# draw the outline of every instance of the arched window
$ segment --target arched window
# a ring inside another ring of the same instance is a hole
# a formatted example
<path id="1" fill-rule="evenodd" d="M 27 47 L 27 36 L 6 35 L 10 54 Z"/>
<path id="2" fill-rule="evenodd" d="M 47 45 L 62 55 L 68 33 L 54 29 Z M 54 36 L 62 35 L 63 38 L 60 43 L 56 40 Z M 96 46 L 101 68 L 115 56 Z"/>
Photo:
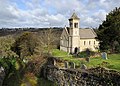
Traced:
<path id="1" fill-rule="evenodd" d="M 94 40 L 94 44 L 95 46 L 95 42 Z"/>
<path id="2" fill-rule="evenodd" d="M 89 45 L 91 45 L 91 41 L 89 41 Z"/>
<path id="3" fill-rule="evenodd" d="M 84 41 L 84 46 L 86 43 L 86 41 Z"/>
<path id="4" fill-rule="evenodd" d="M 78 23 L 74 23 L 74 27 L 77 28 L 78 28 Z"/>

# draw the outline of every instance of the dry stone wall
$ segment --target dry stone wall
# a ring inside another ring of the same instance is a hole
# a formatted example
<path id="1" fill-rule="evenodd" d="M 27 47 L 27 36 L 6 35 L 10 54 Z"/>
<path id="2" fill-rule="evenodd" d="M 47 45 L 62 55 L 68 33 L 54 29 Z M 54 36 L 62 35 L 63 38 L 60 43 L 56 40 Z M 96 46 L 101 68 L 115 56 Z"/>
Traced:
<path id="1" fill-rule="evenodd" d="M 44 77 L 51 81 L 55 82 L 60 86 L 120 86 L 120 73 L 115 71 L 109 70 L 107 70 L 103 68 L 96 68 L 88 70 L 84 70 L 70 69 L 60 69 L 54 66 L 49 65 L 45 67 L 44 70 Z"/>
<path id="2" fill-rule="evenodd" d="M 120 72 L 114 71 L 115 70 L 110 70 L 103 68 L 99 67 L 90 69 L 80 70 L 82 69 L 66 68 L 61 68 L 57 67 L 54 65 L 46 65 L 43 69 L 43 73 L 44 77 L 51 81 L 55 82 L 59 85 L 57 86 L 120 86 Z"/>

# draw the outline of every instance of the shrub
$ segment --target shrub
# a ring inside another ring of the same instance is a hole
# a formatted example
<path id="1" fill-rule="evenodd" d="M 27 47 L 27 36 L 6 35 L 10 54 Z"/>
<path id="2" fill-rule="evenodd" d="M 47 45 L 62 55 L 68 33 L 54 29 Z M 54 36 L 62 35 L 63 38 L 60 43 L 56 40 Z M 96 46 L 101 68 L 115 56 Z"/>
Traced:
<path id="1" fill-rule="evenodd" d="M 115 45 L 115 49 L 116 53 L 120 53 L 120 45 L 116 46 Z"/>
<path id="2" fill-rule="evenodd" d="M 94 56 L 95 54 L 95 52 L 88 49 L 86 49 L 86 50 L 79 53 L 78 52 L 78 57 L 82 58 L 91 57 L 89 56 Z"/>

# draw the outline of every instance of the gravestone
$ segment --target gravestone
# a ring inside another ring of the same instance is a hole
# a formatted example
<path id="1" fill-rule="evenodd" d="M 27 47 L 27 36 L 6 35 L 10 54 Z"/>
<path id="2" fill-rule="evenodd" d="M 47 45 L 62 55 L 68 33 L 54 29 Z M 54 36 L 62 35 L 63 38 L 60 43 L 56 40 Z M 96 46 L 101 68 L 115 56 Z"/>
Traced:
<path id="1" fill-rule="evenodd" d="M 4 78 L 5 78 L 5 71 L 3 67 L 1 65 L 0 70 L 0 86 L 2 86 Z"/>
<path id="2" fill-rule="evenodd" d="M 69 68 L 69 66 L 68 62 L 65 62 L 65 68 Z"/>
<path id="3" fill-rule="evenodd" d="M 71 68 L 75 69 L 75 63 L 73 62 L 70 63 Z"/>
<path id="4" fill-rule="evenodd" d="M 4 72 L 4 69 L 1 65 L 0 69 L 0 73 Z"/>
<path id="5" fill-rule="evenodd" d="M 90 57 L 87 57 L 86 60 L 88 62 L 90 62 Z"/>
<path id="6" fill-rule="evenodd" d="M 55 67 L 56 63 L 56 60 L 54 58 L 52 63 Z"/>
<path id="7" fill-rule="evenodd" d="M 82 64 L 80 68 L 83 69 L 87 69 L 87 66 L 84 64 Z"/>
<path id="8" fill-rule="evenodd" d="M 106 60 L 109 59 L 107 57 L 107 53 L 106 52 L 102 52 L 102 58 Z"/>

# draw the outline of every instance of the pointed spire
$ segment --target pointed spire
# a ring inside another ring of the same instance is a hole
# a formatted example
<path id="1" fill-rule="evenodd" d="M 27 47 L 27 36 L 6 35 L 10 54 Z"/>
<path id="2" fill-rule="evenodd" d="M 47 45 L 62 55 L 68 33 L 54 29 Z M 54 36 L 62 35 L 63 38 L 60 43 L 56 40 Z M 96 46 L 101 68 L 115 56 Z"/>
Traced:
<path id="1" fill-rule="evenodd" d="M 70 18 L 71 19 L 78 19 L 80 18 L 76 15 L 75 11 Z"/>

